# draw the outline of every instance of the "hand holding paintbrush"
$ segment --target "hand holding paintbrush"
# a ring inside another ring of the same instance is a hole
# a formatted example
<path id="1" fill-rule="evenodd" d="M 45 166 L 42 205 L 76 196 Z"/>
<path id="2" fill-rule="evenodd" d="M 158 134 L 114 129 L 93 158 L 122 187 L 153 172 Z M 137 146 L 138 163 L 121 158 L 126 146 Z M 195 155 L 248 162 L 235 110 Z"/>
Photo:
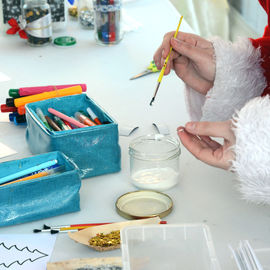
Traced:
<path id="1" fill-rule="evenodd" d="M 167 65 L 168 61 L 169 60 L 172 49 L 172 45 L 170 48 L 170 50 L 166 59 L 162 68 L 160 72 L 160 74 L 158 78 L 158 81 L 157 86 L 155 90 L 154 95 L 150 103 L 150 106 L 152 106 L 152 104 L 154 101 L 159 88 L 161 82 Z M 175 39 L 177 35 L 183 18 L 183 16 L 181 16 L 179 22 L 179 23 L 175 32 L 174 37 Z"/>

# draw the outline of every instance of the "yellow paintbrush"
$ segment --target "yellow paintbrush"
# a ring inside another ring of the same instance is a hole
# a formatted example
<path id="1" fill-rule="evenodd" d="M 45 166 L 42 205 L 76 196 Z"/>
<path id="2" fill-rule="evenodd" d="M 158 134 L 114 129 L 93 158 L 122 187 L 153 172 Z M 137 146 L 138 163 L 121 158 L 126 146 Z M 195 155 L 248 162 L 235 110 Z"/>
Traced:
<path id="1" fill-rule="evenodd" d="M 152 104 L 154 101 L 160 85 L 162 79 L 166 68 L 167 64 L 168 61 L 172 50 L 172 46 L 171 45 L 170 50 L 168 56 L 167 56 L 163 66 L 160 72 L 160 74 L 158 78 L 158 83 L 156 89 L 154 93 L 154 95 L 150 103 L 150 106 L 152 106 Z M 177 35 L 183 18 L 183 16 L 181 16 L 179 22 L 179 23 L 175 32 L 174 37 L 175 39 Z"/>

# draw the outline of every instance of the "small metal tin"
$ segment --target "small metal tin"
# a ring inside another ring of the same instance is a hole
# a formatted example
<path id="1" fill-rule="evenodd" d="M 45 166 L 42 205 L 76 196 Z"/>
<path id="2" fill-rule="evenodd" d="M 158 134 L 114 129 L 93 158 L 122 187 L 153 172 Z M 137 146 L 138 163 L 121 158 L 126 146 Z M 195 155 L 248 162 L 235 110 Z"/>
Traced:
<path id="1" fill-rule="evenodd" d="M 173 202 L 171 198 L 166 194 L 160 192 L 149 190 L 138 190 L 140 191 L 129 192 L 122 195 L 118 198 L 115 204 L 118 214 L 123 217 L 127 219 L 137 219 L 148 218 L 158 216 L 162 218 L 168 215 L 172 210 L 173 206 Z"/>

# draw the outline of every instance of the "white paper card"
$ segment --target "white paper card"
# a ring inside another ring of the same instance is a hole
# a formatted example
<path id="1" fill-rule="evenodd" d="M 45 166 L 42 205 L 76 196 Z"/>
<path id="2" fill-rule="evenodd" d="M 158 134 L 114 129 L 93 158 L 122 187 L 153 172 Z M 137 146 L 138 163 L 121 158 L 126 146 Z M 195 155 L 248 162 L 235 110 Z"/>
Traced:
<path id="1" fill-rule="evenodd" d="M 0 270 L 46 270 L 46 266 L 51 256 L 52 251 L 56 240 L 56 235 L 46 234 L 43 235 L 39 234 L 38 236 L 34 234 L 2 234 L 0 237 Z"/>

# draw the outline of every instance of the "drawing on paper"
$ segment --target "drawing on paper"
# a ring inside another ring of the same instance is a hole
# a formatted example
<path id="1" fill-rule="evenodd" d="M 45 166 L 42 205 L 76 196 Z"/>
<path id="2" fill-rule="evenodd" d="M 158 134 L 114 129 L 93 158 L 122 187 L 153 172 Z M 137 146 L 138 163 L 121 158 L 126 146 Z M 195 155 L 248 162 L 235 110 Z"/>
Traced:
<path id="1" fill-rule="evenodd" d="M 43 258 L 49 256 L 48 254 L 44 253 L 37 249 L 35 249 L 32 251 L 26 246 L 21 249 L 14 245 L 7 247 L 4 242 L 0 242 L 0 254 L 11 252 L 13 256 L 5 256 L 5 258 L 9 258 L 8 257 L 12 258 L 12 260 L 4 261 L 0 262 L 0 267 L 2 266 L 8 269 L 10 267 L 15 264 L 22 265 L 27 262 L 33 262 Z"/>

